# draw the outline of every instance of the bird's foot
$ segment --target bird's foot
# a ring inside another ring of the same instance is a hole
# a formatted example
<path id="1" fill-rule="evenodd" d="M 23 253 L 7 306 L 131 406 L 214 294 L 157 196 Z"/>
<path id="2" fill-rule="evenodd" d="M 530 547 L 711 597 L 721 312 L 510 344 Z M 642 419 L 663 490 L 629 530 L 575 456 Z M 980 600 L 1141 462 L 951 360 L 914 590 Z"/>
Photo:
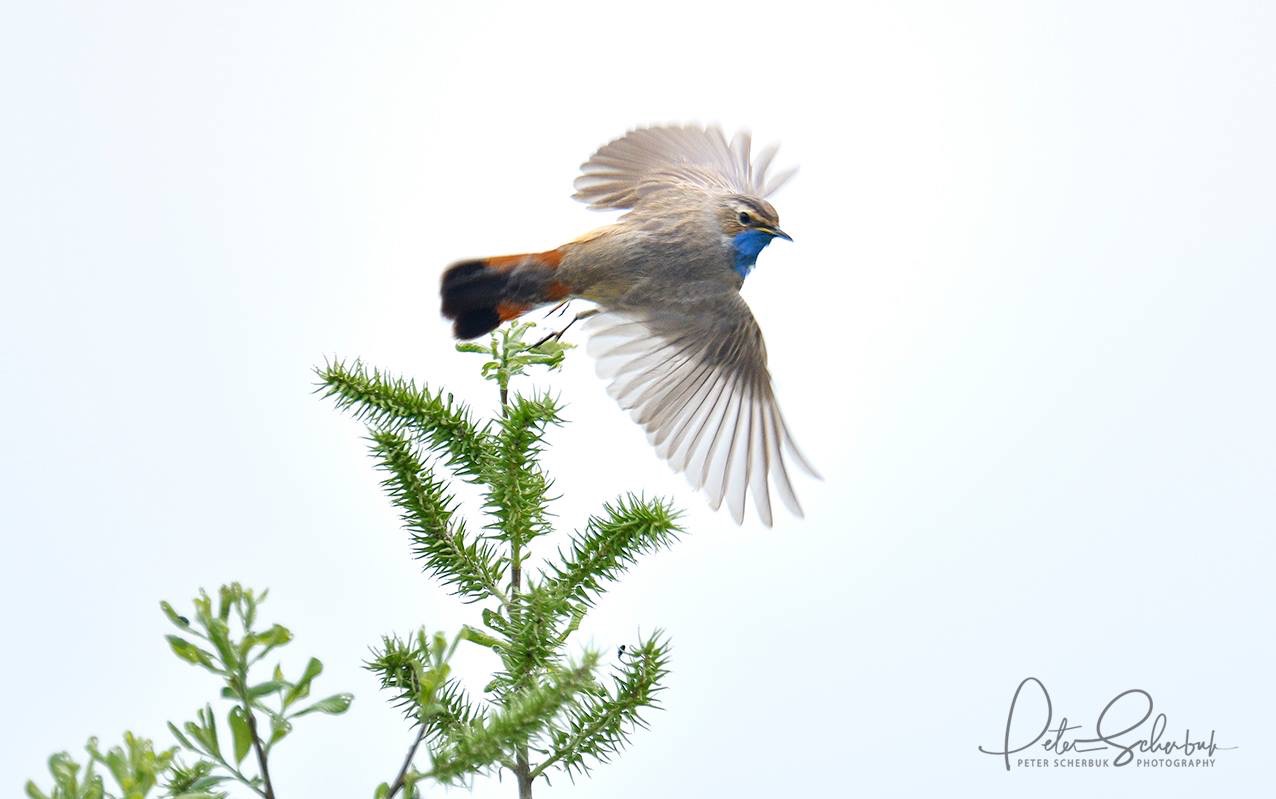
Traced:
<path id="1" fill-rule="evenodd" d="M 576 314 L 568 324 L 561 329 L 546 336 L 534 344 L 532 348 L 538 348 L 552 340 L 557 341 L 578 321 L 594 315 L 598 313 L 599 309 L 595 308 Z M 559 307 L 565 306 L 568 303 L 564 302 Z"/>
<path id="2" fill-rule="evenodd" d="M 566 311 L 572 299 L 567 299 L 550 308 L 545 314 L 543 318 L 548 318 L 556 314 L 561 315 Z"/>

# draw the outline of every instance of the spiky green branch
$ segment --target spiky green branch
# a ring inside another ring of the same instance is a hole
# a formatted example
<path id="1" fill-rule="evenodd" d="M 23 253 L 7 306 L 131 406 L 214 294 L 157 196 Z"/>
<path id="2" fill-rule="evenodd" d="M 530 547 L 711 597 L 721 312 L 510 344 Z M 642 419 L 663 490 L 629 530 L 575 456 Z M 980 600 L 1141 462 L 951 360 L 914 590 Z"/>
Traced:
<path id="1" fill-rule="evenodd" d="M 561 565 L 549 565 L 550 576 L 542 586 L 567 601 L 591 605 L 603 591 L 602 581 L 613 581 L 641 556 L 669 546 L 676 540 L 679 529 L 677 522 L 678 515 L 667 502 L 659 500 L 650 501 L 631 495 L 604 506 L 604 515 L 590 518 L 583 533 L 574 535 L 569 553 L 560 553 Z"/>
<path id="2" fill-rule="evenodd" d="M 556 560 L 542 561 L 534 579 L 528 580 L 529 543 L 552 532 L 550 506 L 553 482 L 540 466 L 547 429 L 562 423 L 559 401 L 547 394 L 510 396 L 510 380 L 536 366 L 558 367 L 567 348 L 552 339 L 539 347 L 524 340 L 530 325 L 515 323 L 494 333 L 490 345 L 461 344 L 458 349 L 488 356 L 482 374 L 497 383 L 502 407 L 497 419 L 481 425 L 448 396 L 355 364 L 333 361 L 320 370 L 321 390 L 370 427 L 371 454 L 387 475 L 384 485 L 412 536 L 414 553 L 431 573 L 463 601 L 483 603 L 484 630 L 468 627 L 447 647 L 441 637 L 388 638 L 369 664 L 398 705 L 420 726 L 397 777 L 378 788 L 377 797 L 416 796 L 416 783 L 427 777 L 447 782 L 505 767 L 515 774 L 521 799 L 531 797 L 533 781 L 552 767 L 579 772 L 588 760 L 606 761 L 626 743 L 633 729 L 644 726 L 639 711 L 653 706 L 667 667 L 668 645 L 654 636 L 627 654 L 609 689 L 592 677 L 599 654 L 587 649 L 574 666 L 566 651 L 570 638 L 606 589 L 640 557 L 671 545 L 680 531 L 677 514 L 667 502 L 627 494 L 590 519 Z M 490 649 L 502 661 L 480 705 L 466 697 L 451 676 L 447 658 L 461 640 Z M 458 505 L 440 468 L 481 487 L 486 520 L 479 536 L 458 516 Z M 411 764 L 420 745 L 429 748 L 433 767 L 419 772 Z"/>
<path id="3" fill-rule="evenodd" d="M 338 360 L 329 362 L 315 371 L 321 381 L 317 391 L 326 397 L 333 398 L 339 409 L 349 411 L 354 418 L 375 429 L 395 430 L 409 425 L 433 453 L 445 453 L 447 466 L 459 477 L 473 481 L 478 479 L 491 445 L 490 436 L 473 421 L 467 405 L 455 402 L 451 394 L 418 389 L 414 381 L 385 375 L 375 369 L 369 371 L 358 359 L 348 364 Z"/>
<path id="4" fill-rule="evenodd" d="M 563 710 L 570 707 L 581 693 L 594 686 L 593 674 L 598 658 L 597 653 L 587 653 L 579 666 L 553 671 L 545 681 L 507 695 L 501 709 L 486 719 L 476 720 L 460 728 L 451 737 L 447 745 L 434 753 L 433 777 L 444 782 L 452 782 L 464 775 L 483 772 L 496 763 L 510 768 L 512 758 L 518 749 L 525 747 Z"/>
<path id="5" fill-rule="evenodd" d="M 551 750 L 550 755 L 532 771 L 532 778 L 539 776 L 549 767 L 557 765 L 570 772 L 588 772 L 587 758 L 606 763 L 626 745 L 633 730 L 648 726 L 640 714 L 643 709 L 659 707 L 655 695 L 663 689 L 660 683 L 668 671 L 668 646 L 658 631 L 635 649 L 624 651 L 622 665 L 613 676 L 613 686 L 609 691 L 582 696 L 582 702 L 566 711 L 566 723 L 550 730 Z"/>
<path id="6" fill-rule="evenodd" d="M 375 430 L 371 432 L 372 450 L 389 476 L 383 483 L 391 500 L 402 512 L 402 517 L 412 536 L 415 556 L 426 564 L 426 570 L 469 602 L 495 597 L 508 606 L 509 599 L 499 586 L 504 562 L 491 543 L 467 536 L 465 522 L 454 518 L 455 499 L 447 490 L 447 483 L 434 478 L 433 472 L 410 442 L 398 433 L 385 430 Z"/>

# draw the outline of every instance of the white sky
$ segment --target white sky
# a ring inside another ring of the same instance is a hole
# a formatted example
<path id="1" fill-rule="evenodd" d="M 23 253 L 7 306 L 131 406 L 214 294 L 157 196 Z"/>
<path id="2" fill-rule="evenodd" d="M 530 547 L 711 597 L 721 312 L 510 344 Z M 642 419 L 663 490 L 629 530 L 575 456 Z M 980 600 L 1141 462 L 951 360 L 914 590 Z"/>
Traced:
<path id="1" fill-rule="evenodd" d="M 552 382 L 570 406 L 547 461 L 565 494 L 560 518 L 571 526 L 624 489 L 671 495 L 689 512 L 687 540 L 632 572 L 587 621 L 582 637 L 606 650 L 662 626 L 676 646 L 666 706 L 625 756 L 574 787 L 564 778 L 537 795 L 582 796 L 1253 796 L 1270 788 L 1273 567 L 1273 265 L 1276 260 L 1276 21 L 1268 3 L 802 4 L 42 3 L 9 4 L 0 15 L 0 225 L 4 542 L 0 568 L 6 718 L 0 784 L 14 791 L 54 752 L 129 729 L 164 739 L 164 720 L 188 718 L 214 686 L 166 652 L 158 603 L 233 579 L 273 589 L 264 615 L 295 630 L 285 663 L 297 670 L 312 653 L 328 664 L 316 690 L 358 695 L 347 717 L 304 719 L 273 765 L 281 796 L 364 796 L 395 772 L 410 737 L 359 663 L 382 632 L 455 627 L 473 616 L 422 577 L 363 450 L 360 428 L 311 395 L 311 367 L 330 355 L 354 357 L 446 387 L 490 410 L 494 393 L 453 350 L 436 305 L 438 271 L 458 257 L 547 249 L 607 220 L 568 199 L 576 167 L 596 146 L 639 124 L 692 120 L 748 128 L 802 171 L 774 200 L 796 243 L 769 247 L 743 291 L 766 333 L 780 401 L 825 481 L 799 484 L 809 517 L 765 530 L 713 513 L 650 453 L 641 432 L 609 401 L 583 352 Z M 1059 712 L 1089 725 L 1107 699 L 1132 686 L 1152 691 L 1173 735 L 1216 728 L 1225 751 L 1212 771 L 1004 770 L 975 747 L 997 743 L 1013 686 L 1030 674 L 1047 682 Z M 478 783 L 475 797 L 513 796 L 509 781 Z M 493 664 L 476 655 L 463 663 L 475 680 Z"/>

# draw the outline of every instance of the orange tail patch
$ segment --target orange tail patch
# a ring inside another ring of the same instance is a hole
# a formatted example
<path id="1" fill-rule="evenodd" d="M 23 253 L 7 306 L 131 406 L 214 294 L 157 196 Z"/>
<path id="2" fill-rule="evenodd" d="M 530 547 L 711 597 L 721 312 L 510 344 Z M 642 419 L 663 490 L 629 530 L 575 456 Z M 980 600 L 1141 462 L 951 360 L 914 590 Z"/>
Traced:
<path id="1" fill-rule="evenodd" d="M 442 276 L 441 294 L 443 315 L 454 322 L 453 329 L 457 338 L 467 339 L 482 335 L 540 305 L 565 299 L 572 293 L 570 286 L 552 277 L 564 257 L 564 247 L 540 253 L 503 256 L 459 262 L 449 267 Z"/>

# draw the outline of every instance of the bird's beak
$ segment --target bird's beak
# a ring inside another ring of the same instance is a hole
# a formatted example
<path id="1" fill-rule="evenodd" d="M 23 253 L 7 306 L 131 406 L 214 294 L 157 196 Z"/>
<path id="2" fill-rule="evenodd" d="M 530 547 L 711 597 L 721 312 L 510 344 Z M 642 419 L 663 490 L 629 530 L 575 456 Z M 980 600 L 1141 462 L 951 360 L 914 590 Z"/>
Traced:
<path id="1" fill-rule="evenodd" d="M 791 236 L 777 227 L 764 228 L 764 231 L 775 237 L 781 238 L 792 242 L 793 240 Z"/>

